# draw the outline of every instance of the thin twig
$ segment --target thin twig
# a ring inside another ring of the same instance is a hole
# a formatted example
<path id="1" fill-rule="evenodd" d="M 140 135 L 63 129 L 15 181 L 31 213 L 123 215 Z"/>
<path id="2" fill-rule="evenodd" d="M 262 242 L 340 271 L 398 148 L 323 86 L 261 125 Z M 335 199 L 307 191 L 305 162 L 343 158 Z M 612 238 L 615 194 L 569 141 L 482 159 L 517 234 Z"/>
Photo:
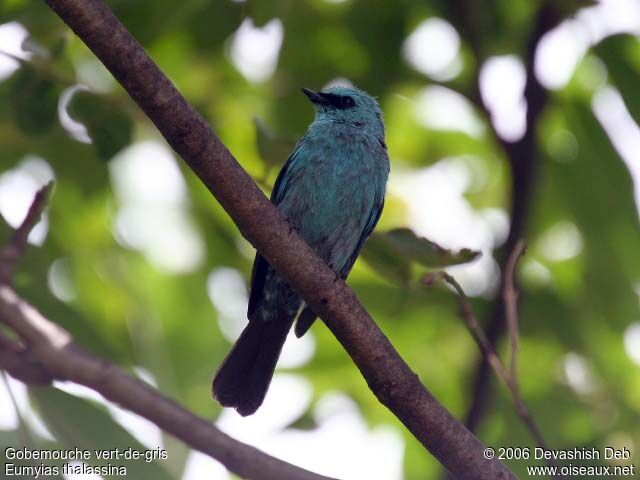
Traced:
<path id="1" fill-rule="evenodd" d="M 515 286 L 515 270 L 519 259 L 524 253 L 527 245 L 523 239 L 519 239 L 506 262 L 502 281 L 503 289 L 502 294 L 505 310 L 505 315 L 510 344 L 510 371 L 511 385 L 510 389 L 516 400 L 516 406 L 518 413 L 534 438 L 537 444 L 546 450 L 548 449 L 547 445 L 541 432 L 523 401 L 520 393 L 517 368 L 517 361 L 519 342 L 518 292 Z M 549 459 L 549 465 L 556 465 L 553 461 Z"/>
<path id="2" fill-rule="evenodd" d="M 422 279 L 423 284 L 430 286 L 439 281 L 444 281 L 454 289 L 458 295 L 461 312 L 461 315 L 474 339 L 487 360 L 493 368 L 496 374 L 506 386 L 510 388 L 510 375 L 508 371 L 502 363 L 493 347 L 486 337 L 484 330 L 481 327 L 473 311 L 466 295 L 460 284 L 451 275 L 444 271 L 437 271 L 425 275 Z"/>
<path id="3" fill-rule="evenodd" d="M 517 376 L 516 362 L 518 342 L 517 294 L 513 278 L 517 262 L 525 248 L 525 242 L 521 239 L 510 257 L 505 272 L 505 290 L 510 290 L 504 294 L 506 306 L 510 320 L 509 329 L 511 341 L 511 366 L 510 371 L 505 367 L 481 326 L 462 287 L 451 275 L 444 271 L 439 271 L 427 274 L 422 279 L 423 284 L 430 286 L 439 281 L 444 281 L 456 291 L 461 309 L 461 315 L 488 364 L 492 367 L 496 375 L 509 390 L 516 412 L 536 443 L 543 449 L 548 450 L 547 444 L 540 430 L 521 396 Z M 555 466 L 554 460 L 546 460 L 550 466 Z"/>
<path id="4" fill-rule="evenodd" d="M 5 283 L 10 283 L 13 272 L 18 261 L 23 254 L 27 244 L 29 234 L 39 220 L 48 200 L 54 182 L 49 182 L 37 191 L 32 202 L 25 218 L 22 223 L 14 232 L 9 242 L 0 253 L 0 284 Z"/>
<path id="5" fill-rule="evenodd" d="M 515 286 L 515 270 L 518 260 L 524 252 L 526 247 L 525 241 L 520 238 L 508 258 L 504 270 L 502 284 L 503 285 L 502 294 L 505 310 L 505 315 L 510 344 L 510 377 L 515 380 L 518 378 L 517 371 L 517 357 L 519 345 L 519 332 L 518 309 L 517 305 L 518 299 L 518 293 Z M 516 381 L 516 388 L 519 388 Z"/>

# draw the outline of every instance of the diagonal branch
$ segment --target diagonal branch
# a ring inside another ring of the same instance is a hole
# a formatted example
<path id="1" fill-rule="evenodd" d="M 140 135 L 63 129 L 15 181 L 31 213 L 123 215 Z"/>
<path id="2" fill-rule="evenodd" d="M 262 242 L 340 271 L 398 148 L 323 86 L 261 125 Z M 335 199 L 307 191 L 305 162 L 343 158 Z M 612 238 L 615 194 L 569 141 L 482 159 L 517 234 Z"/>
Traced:
<path id="1" fill-rule="evenodd" d="M 46 0 L 47 4 L 61 17 L 88 46 L 150 118 L 169 143 L 201 179 L 238 226 L 241 232 L 321 317 L 352 358 L 378 399 L 392 411 L 424 446 L 450 471 L 459 479 L 497 479 L 514 478 L 513 474 L 497 460 L 486 460 L 483 456 L 484 446 L 427 391 L 343 281 L 335 281 L 335 274 L 295 232 L 291 232 L 286 221 L 264 195 L 211 130 L 204 120 L 184 99 L 102 0 Z"/>
<path id="2" fill-rule="evenodd" d="M 4 370 L 13 377 L 27 384 L 40 385 L 47 385 L 52 382 L 52 378 L 44 368 L 36 362 L 26 347 L 0 334 L 0 369 Z"/>
<path id="3" fill-rule="evenodd" d="M 521 397 L 517 373 L 517 357 L 519 345 L 518 293 L 515 283 L 515 269 L 518 261 L 525 251 L 526 245 L 523 240 L 519 240 L 507 260 L 503 276 L 503 300 L 505 308 L 506 325 L 510 344 L 510 365 L 509 376 L 511 385 L 509 387 L 515 400 L 517 412 L 535 440 L 542 449 L 549 450 L 542 434 Z M 549 465 L 554 465 L 553 461 Z"/>
<path id="4" fill-rule="evenodd" d="M 516 379 L 517 379 L 517 355 L 519 347 L 519 331 L 517 305 L 518 297 L 518 293 L 515 286 L 515 269 L 518 261 L 525 251 L 526 245 L 523 240 L 519 240 L 507 260 L 504 271 L 502 282 L 504 286 L 503 291 L 503 300 L 505 307 L 505 312 L 507 328 L 510 344 L 510 376 L 514 381 L 519 395 Z"/>
<path id="5" fill-rule="evenodd" d="M 42 213 L 45 207 L 53 186 L 53 182 L 50 182 L 38 190 L 23 222 L 14 232 L 11 239 L 0 253 L 0 284 L 5 283 L 9 283 L 17 262 L 24 252 L 30 232 L 40 219 Z"/>
<path id="6" fill-rule="evenodd" d="M 69 333 L 47 319 L 32 306 L 25 302 L 8 286 L 0 286 L 0 319 L 30 345 L 34 357 L 50 378 L 73 381 L 93 389 L 108 399 L 146 418 L 192 447 L 218 460 L 230 470 L 243 478 L 266 480 L 294 479 L 299 480 L 331 480 L 324 476 L 310 472 L 270 456 L 259 450 L 229 437 L 207 421 L 194 415 L 176 403 L 164 397 L 154 389 L 128 375 L 114 364 L 91 356 L 73 342 Z"/>
<path id="7" fill-rule="evenodd" d="M 545 451 L 549 449 L 545 440 L 538 426 L 525 403 L 520 392 L 517 370 L 518 328 L 517 293 L 514 280 L 516 264 L 526 248 L 524 240 L 519 240 L 513 252 L 508 258 L 503 280 L 505 287 L 504 298 L 510 342 L 510 369 L 506 368 L 500 359 L 493 345 L 488 339 L 478 320 L 462 287 L 451 275 L 444 271 L 438 271 L 425 275 L 422 279 L 423 284 L 430 286 L 439 281 L 444 281 L 454 289 L 457 294 L 462 317 L 480 350 L 485 360 L 493 370 L 496 375 L 509 391 L 517 414 L 539 447 Z M 550 467 L 556 467 L 556 463 L 551 459 L 544 459 Z M 565 478 L 561 474 L 554 478 Z"/>

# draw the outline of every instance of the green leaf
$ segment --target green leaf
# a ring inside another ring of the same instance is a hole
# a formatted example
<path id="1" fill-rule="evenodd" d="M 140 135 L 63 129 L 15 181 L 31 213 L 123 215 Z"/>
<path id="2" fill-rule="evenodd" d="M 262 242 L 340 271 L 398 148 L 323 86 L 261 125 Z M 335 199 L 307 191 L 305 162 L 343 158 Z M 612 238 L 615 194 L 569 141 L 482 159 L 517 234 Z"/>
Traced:
<path id="1" fill-rule="evenodd" d="M 250 16 L 256 27 L 262 27 L 271 20 L 276 17 L 277 17 L 280 10 L 279 5 L 280 2 L 272 0 L 265 0 L 258 2 L 248 2 L 248 16 Z"/>
<path id="2" fill-rule="evenodd" d="M 57 38 L 50 47 L 51 57 L 56 60 L 62 57 L 63 53 L 64 53 L 68 43 L 68 37 L 65 35 Z"/>
<path id="3" fill-rule="evenodd" d="M 375 233 L 367 241 L 362 251 L 362 256 L 368 264 L 382 275 L 394 282 L 407 285 L 411 279 L 411 264 L 415 263 L 430 268 L 455 265 L 470 262 L 480 255 L 480 252 L 467 249 L 463 249 L 458 252 L 452 252 L 425 238 L 416 236 L 409 228 L 400 228 L 381 233 Z"/>
<path id="4" fill-rule="evenodd" d="M 392 283 L 398 283 L 402 285 L 407 285 L 411 279 L 411 265 L 409 261 L 398 253 L 389 243 L 384 236 L 384 234 L 374 234 L 367 240 L 361 253 L 361 257 L 375 270 L 382 276 Z"/>
<path id="5" fill-rule="evenodd" d="M 640 52 L 640 44 L 635 37 L 628 35 L 616 35 L 608 38 L 595 47 L 596 52 L 606 65 L 608 74 L 614 84 L 619 90 L 630 113 L 636 122 L 640 124 L 640 98 L 637 93 L 638 80 L 640 73 L 640 66 L 638 62 L 633 59 L 637 59 Z"/>
<path id="6" fill-rule="evenodd" d="M 25 133 L 29 135 L 41 135 L 49 131 L 56 119 L 58 100 L 60 89 L 51 79 L 25 64 L 12 79 L 9 89 L 9 104 L 17 126 Z"/>
<path id="7" fill-rule="evenodd" d="M 319 425 L 315 418 L 310 410 L 307 410 L 298 418 L 288 424 L 286 428 L 292 430 L 299 430 L 304 431 L 311 432 L 318 429 Z"/>
<path id="8" fill-rule="evenodd" d="M 141 452 L 148 450 L 134 438 L 111 417 L 106 410 L 91 402 L 68 394 L 55 388 L 30 388 L 30 394 L 37 404 L 45 422 L 61 444 L 68 448 L 77 448 L 91 450 L 91 459 L 85 462 L 90 465 L 100 466 L 109 464 L 118 466 L 122 465 L 127 469 L 127 478 L 168 480 L 172 478 L 162 466 L 162 462 L 171 460 L 154 460 L 147 463 L 143 458 L 136 460 L 116 459 L 97 459 L 94 450 L 112 450 L 117 449 L 124 451 L 130 448 Z"/>
<path id="9" fill-rule="evenodd" d="M 581 9 L 597 5 L 597 0 L 565 0 L 561 2 L 555 2 L 554 6 L 557 10 L 556 15 L 560 18 L 566 18 L 574 15 Z"/>
<path id="10" fill-rule="evenodd" d="M 457 252 L 445 249 L 436 243 L 425 238 L 419 237 L 408 228 L 399 228 L 383 233 L 373 235 L 386 245 L 389 250 L 394 252 L 396 256 L 400 257 L 410 262 L 414 262 L 427 267 L 442 267 L 460 264 L 470 262 L 479 256 L 480 252 L 468 249 L 462 249 Z"/>
<path id="11" fill-rule="evenodd" d="M 76 120 L 85 124 L 94 146 L 100 158 L 107 161 L 129 144 L 132 138 L 133 124 L 129 116 L 109 103 L 101 97 L 82 90 L 74 95 L 69 105 L 69 114 Z"/>

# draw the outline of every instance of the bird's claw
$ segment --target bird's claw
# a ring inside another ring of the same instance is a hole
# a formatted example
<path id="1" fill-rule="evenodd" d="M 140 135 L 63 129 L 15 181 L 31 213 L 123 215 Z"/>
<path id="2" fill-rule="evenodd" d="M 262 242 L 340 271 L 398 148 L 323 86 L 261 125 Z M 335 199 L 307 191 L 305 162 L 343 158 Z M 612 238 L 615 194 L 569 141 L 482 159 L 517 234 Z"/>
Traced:
<path id="1" fill-rule="evenodd" d="M 298 229 L 297 228 L 288 217 L 285 217 L 285 221 L 286 221 L 289 227 L 289 235 L 291 235 L 294 231 L 297 233 L 298 233 Z"/>
<path id="2" fill-rule="evenodd" d="M 340 279 L 340 275 L 336 271 L 332 263 L 329 263 L 328 265 L 331 269 L 333 272 L 335 276 L 333 282 L 335 283 Z"/>

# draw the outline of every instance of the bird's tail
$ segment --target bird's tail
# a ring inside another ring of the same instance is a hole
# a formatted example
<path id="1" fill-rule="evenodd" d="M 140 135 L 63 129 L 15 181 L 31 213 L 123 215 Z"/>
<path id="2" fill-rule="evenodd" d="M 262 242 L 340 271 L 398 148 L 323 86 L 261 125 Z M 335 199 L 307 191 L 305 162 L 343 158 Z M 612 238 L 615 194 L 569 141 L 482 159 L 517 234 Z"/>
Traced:
<path id="1" fill-rule="evenodd" d="M 248 324 L 219 368 L 213 380 L 212 389 L 212 395 L 222 406 L 235 408 L 243 416 L 252 415 L 259 407 L 263 401 L 272 378 L 282 348 L 295 316 L 282 314 L 282 318 L 275 317 L 272 321 L 263 321 L 256 319 Z"/>

